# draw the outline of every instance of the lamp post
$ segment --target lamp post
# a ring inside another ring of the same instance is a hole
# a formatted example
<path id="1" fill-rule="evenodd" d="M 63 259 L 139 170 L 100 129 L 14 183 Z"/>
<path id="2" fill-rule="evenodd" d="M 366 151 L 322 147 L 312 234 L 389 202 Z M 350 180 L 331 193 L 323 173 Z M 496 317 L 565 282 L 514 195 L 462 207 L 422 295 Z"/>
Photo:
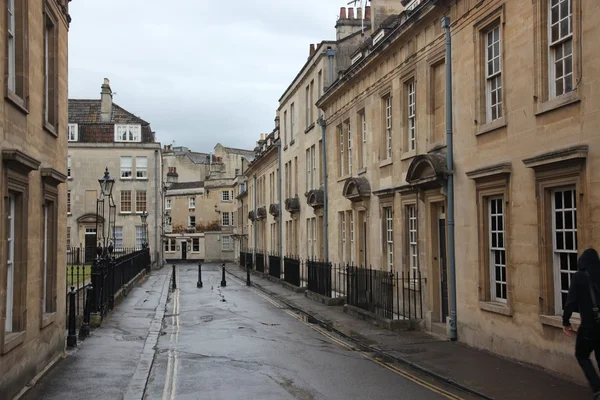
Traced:
<path id="1" fill-rule="evenodd" d="M 115 181 L 109 174 L 108 168 L 106 168 L 103 177 L 97 180 L 100 186 L 100 193 L 97 199 L 96 210 L 96 257 L 92 265 L 92 276 L 93 298 L 92 309 L 94 314 L 99 314 L 101 319 L 104 315 L 107 306 L 112 306 L 114 293 L 113 278 L 114 271 L 110 266 L 113 260 L 114 240 L 114 234 L 116 214 L 116 206 L 112 194 Z M 108 203 L 108 218 L 106 218 L 106 203 Z"/>
<path id="2" fill-rule="evenodd" d="M 147 211 L 143 211 L 140 215 L 141 220 L 142 224 L 143 237 L 142 238 L 142 249 L 146 249 L 148 246 L 147 222 L 148 215 Z"/>

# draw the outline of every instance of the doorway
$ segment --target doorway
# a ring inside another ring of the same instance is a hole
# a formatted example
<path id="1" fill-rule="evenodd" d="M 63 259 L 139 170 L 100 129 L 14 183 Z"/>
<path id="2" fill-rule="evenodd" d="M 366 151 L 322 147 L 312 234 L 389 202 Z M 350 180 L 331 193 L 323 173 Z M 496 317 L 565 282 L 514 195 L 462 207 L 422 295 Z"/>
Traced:
<path id="1" fill-rule="evenodd" d="M 187 243 L 188 242 L 184 241 L 182 242 L 181 243 L 181 247 L 182 255 L 181 259 L 183 260 L 187 260 Z"/>
<path id="2" fill-rule="evenodd" d="M 360 233 L 359 240 L 359 250 L 358 265 L 363 267 L 367 267 L 368 265 L 367 261 L 368 259 L 367 251 L 368 247 L 367 234 L 367 228 L 366 211 L 358 211 L 358 225 Z"/>
<path id="3" fill-rule="evenodd" d="M 85 239 L 84 243 L 85 245 L 85 250 L 84 255 L 86 264 L 92 263 L 96 256 L 96 232 L 97 234 L 96 228 L 85 228 Z"/>
<path id="4" fill-rule="evenodd" d="M 439 211 L 438 218 L 438 242 L 440 266 L 440 279 L 441 311 L 441 322 L 445 323 L 446 319 L 449 315 L 448 308 L 448 283 L 446 243 L 446 230 L 445 207 L 443 204 L 438 207 Z"/>

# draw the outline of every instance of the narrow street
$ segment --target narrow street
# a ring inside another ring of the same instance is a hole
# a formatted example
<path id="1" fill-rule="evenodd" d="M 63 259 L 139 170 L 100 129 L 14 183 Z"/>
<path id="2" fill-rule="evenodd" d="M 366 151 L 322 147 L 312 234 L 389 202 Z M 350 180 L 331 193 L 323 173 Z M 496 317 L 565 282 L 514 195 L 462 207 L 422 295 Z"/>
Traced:
<path id="1" fill-rule="evenodd" d="M 169 295 L 163 333 L 159 340 L 145 395 L 147 399 L 292 399 L 346 399 L 355 398 L 378 399 L 465 399 L 472 398 L 430 378 L 405 370 L 403 366 L 388 364 L 375 359 L 372 355 L 361 352 L 335 335 L 304 319 L 254 288 L 247 288 L 243 282 L 230 275 L 226 275 L 226 287 L 221 288 L 221 268 L 215 264 L 203 266 L 203 289 L 196 288 L 198 274 L 197 265 L 189 264 L 177 266 L 177 289 Z"/>

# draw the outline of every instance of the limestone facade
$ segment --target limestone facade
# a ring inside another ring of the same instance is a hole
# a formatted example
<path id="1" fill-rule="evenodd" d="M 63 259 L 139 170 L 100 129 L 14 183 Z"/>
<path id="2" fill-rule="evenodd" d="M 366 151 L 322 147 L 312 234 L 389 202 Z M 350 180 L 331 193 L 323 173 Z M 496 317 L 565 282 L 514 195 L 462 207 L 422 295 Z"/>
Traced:
<path id="1" fill-rule="evenodd" d="M 67 62 L 69 21 L 68 1 L 59 0 L 29 2 L 8 0 L 3 3 L 0 21 L 0 46 L 3 50 L 3 61 L 0 65 L 2 88 L 0 127 L 1 152 L 0 177 L 2 219 L 0 223 L 0 327 L 0 392 L 2 398 L 13 398 L 37 375 L 63 355 L 65 342 L 66 262 L 66 192 L 67 148 L 68 66 Z M 41 72 L 45 64 L 47 68 L 47 80 Z"/>
<path id="2" fill-rule="evenodd" d="M 327 149 L 330 258 L 397 271 L 420 273 L 426 283 L 423 288 L 427 329 L 445 332 L 448 312 L 446 217 L 446 177 L 452 172 L 455 182 L 455 200 L 458 339 L 468 344 L 582 379 L 573 355 L 574 340 L 562 336 L 560 315 L 570 277 L 576 270 L 577 254 L 599 242 L 598 223 L 600 219 L 598 177 L 592 173 L 599 159 L 596 148 L 600 137 L 593 129 L 599 122 L 597 94 L 597 58 L 593 39 L 598 32 L 599 8 L 581 0 L 489 1 L 463 0 L 442 2 L 402 1 L 407 8 L 390 25 L 373 30 L 371 42 L 351 57 L 355 61 L 324 94 L 317 104 L 324 112 L 327 125 Z M 446 169 L 445 82 L 445 37 L 439 20 L 450 16 L 452 37 L 454 170 Z"/>

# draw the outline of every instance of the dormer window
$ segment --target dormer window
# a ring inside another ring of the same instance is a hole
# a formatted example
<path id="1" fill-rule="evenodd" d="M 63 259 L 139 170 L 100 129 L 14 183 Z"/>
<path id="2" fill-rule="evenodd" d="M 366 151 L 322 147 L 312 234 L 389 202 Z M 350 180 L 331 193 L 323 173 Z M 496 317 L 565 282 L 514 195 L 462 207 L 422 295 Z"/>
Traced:
<path id="1" fill-rule="evenodd" d="M 78 125 L 76 124 L 68 124 L 68 141 L 70 142 L 74 142 L 78 141 Z"/>
<path id="2" fill-rule="evenodd" d="M 352 64 L 354 64 L 359 60 L 362 58 L 362 53 L 359 53 L 353 57 L 351 61 Z"/>
<path id="3" fill-rule="evenodd" d="M 126 125 L 120 124 L 122 125 L 115 125 L 115 142 L 141 142 L 141 125 Z"/>
<path id="4" fill-rule="evenodd" d="M 373 39 L 373 45 L 377 44 L 385 35 L 385 31 L 383 30 L 382 29 Z"/>

